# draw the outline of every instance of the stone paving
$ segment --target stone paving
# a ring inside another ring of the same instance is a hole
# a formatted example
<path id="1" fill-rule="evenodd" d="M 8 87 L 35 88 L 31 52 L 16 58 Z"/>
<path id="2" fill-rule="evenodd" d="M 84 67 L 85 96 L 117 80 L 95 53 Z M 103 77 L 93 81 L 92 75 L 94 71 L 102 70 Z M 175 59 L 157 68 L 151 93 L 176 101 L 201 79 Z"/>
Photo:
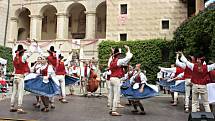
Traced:
<path id="1" fill-rule="evenodd" d="M 10 100 L 8 99 L 2 100 L 0 103 L 1 110 L 0 111 L 0 117 L 3 118 L 26 119 L 36 120 L 41 121 L 186 121 L 188 116 L 188 114 L 184 113 L 183 110 L 183 103 L 182 98 L 180 98 L 180 102 L 178 106 L 179 107 L 171 107 L 169 101 L 170 101 L 170 97 L 161 96 L 143 100 L 143 104 L 145 108 L 147 114 L 143 116 L 144 115 L 135 115 L 131 113 L 132 107 L 127 107 L 120 109 L 119 108 L 119 112 L 123 114 L 122 116 L 118 117 L 113 117 L 108 114 L 107 99 L 104 97 L 89 97 L 71 96 L 67 97 L 69 102 L 68 104 L 61 104 L 60 102 L 56 101 L 56 109 L 46 113 L 41 112 L 33 107 L 32 104 L 35 100 L 35 97 L 31 95 L 26 95 L 24 98 L 24 107 L 28 112 L 28 114 L 25 114 L 19 115 L 15 113 L 11 113 L 9 112 Z M 124 104 L 127 102 L 126 99 L 123 98 L 121 103 Z"/>

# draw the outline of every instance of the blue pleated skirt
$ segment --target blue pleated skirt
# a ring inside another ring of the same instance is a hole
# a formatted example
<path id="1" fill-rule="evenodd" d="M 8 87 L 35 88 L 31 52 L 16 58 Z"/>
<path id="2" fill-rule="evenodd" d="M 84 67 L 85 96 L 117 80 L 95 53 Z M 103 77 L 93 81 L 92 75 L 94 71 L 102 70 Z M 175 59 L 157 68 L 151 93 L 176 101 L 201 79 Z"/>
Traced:
<path id="1" fill-rule="evenodd" d="M 80 81 L 80 79 L 76 77 L 66 75 L 65 78 L 65 85 L 71 85 L 76 83 L 76 82 Z"/>
<path id="2" fill-rule="evenodd" d="M 167 82 L 167 80 L 160 80 L 158 83 L 159 85 L 165 87 L 166 89 L 170 89 L 170 85 L 171 86 L 175 85 L 175 81 Z"/>
<path id="3" fill-rule="evenodd" d="M 130 81 L 126 81 L 128 82 L 123 83 L 121 87 L 121 92 L 126 98 L 131 99 L 144 99 L 156 96 L 158 95 L 158 89 L 156 89 L 156 90 L 149 85 L 147 84 L 145 84 L 144 89 L 145 90 L 141 93 L 140 91 L 139 93 L 139 89 L 133 89 L 131 85 L 130 86 Z"/>
<path id="4" fill-rule="evenodd" d="M 57 85 L 50 77 L 49 80 L 47 83 L 43 82 L 43 78 L 42 76 L 38 76 L 36 77 L 31 79 L 25 80 L 24 90 L 25 88 L 25 90 L 35 94 L 38 95 L 46 96 L 48 97 L 52 97 L 58 94 L 59 94 L 60 90 L 59 86 L 57 86 Z"/>
<path id="5" fill-rule="evenodd" d="M 170 91 L 173 92 L 185 93 L 185 81 L 184 81 L 180 83 L 179 84 L 170 86 Z"/>

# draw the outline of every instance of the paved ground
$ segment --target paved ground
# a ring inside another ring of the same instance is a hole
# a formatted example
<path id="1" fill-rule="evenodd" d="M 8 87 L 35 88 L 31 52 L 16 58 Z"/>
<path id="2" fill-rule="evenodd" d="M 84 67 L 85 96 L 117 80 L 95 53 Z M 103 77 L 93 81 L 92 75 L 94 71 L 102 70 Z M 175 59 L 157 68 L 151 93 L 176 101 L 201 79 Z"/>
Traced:
<path id="1" fill-rule="evenodd" d="M 34 96 L 29 95 L 24 97 L 24 106 L 28 113 L 29 114 L 19 115 L 15 113 L 11 113 L 7 110 L 9 110 L 9 99 L 2 100 L 0 103 L 1 110 L 0 111 L 0 117 L 9 118 L 20 119 L 30 119 L 42 121 L 187 121 L 188 114 L 183 113 L 183 105 L 182 101 L 179 102 L 181 102 L 178 107 L 173 107 L 169 105 L 169 102 L 170 98 L 168 97 L 157 97 L 145 100 L 144 101 L 144 105 L 147 115 L 141 116 L 143 115 L 135 115 L 131 113 L 132 107 L 126 107 L 122 109 L 118 110 L 124 115 L 120 117 L 111 117 L 108 113 L 108 109 L 106 106 L 106 101 L 107 99 L 103 97 L 98 98 L 92 97 L 87 98 L 78 96 L 72 96 L 68 97 L 69 104 L 61 104 L 58 102 L 56 102 L 56 109 L 46 113 L 41 112 L 33 107 L 32 104 L 35 100 Z M 123 104 L 127 102 L 124 98 L 122 101 Z"/>

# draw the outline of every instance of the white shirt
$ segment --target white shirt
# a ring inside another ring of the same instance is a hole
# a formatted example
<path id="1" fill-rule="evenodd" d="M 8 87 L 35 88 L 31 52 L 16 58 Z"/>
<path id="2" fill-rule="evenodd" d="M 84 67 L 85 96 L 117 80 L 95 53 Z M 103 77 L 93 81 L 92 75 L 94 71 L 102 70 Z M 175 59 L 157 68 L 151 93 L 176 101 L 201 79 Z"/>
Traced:
<path id="1" fill-rule="evenodd" d="M 157 73 L 157 78 L 159 79 L 163 78 L 163 73 L 161 71 Z"/>
<path id="2" fill-rule="evenodd" d="M 177 66 L 183 69 L 186 69 L 186 64 L 182 62 L 179 61 L 179 59 L 176 59 L 176 66 Z"/>
<path id="3" fill-rule="evenodd" d="M 83 65 L 81 68 L 81 76 L 84 77 L 85 77 L 85 67 Z M 87 77 L 91 76 L 90 75 L 90 69 L 91 68 L 87 67 Z"/>
<path id="4" fill-rule="evenodd" d="M 189 62 L 183 54 L 182 53 L 181 60 L 182 62 L 186 64 L 188 68 L 190 68 L 193 72 L 194 64 L 190 62 Z M 215 69 L 215 64 L 210 64 L 212 65 L 207 65 L 207 68 L 208 72 L 209 72 Z"/>
<path id="5" fill-rule="evenodd" d="M 141 84 L 143 84 L 147 83 L 147 79 L 144 73 L 140 72 L 139 75 L 141 80 Z M 130 82 L 130 83 L 135 82 L 136 75 L 137 77 L 138 75 L 137 71 L 136 73 L 135 71 L 134 76 L 131 77 Z"/>
<path id="6" fill-rule="evenodd" d="M 80 75 L 80 68 L 78 67 L 74 68 L 76 69 L 72 68 L 75 66 L 73 66 L 69 68 L 69 74 L 75 74 Z"/>
<path id="7" fill-rule="evenodd" d="M 105 71 L 102 76 L 107 80 L 107 76 L 110 75 L 111 75 L 111 71 L 109 70 L 110 71 Z"/>
<path id="8" fill-rule="evenodd" d="M 39 63 L 37 64 L 36 64 L 32 67 L 31 72 L 34 72 L 35 69 L 37 71 L 34 73 L 40 74 L 41 70 L 41 68 L 43 65 Z"/>

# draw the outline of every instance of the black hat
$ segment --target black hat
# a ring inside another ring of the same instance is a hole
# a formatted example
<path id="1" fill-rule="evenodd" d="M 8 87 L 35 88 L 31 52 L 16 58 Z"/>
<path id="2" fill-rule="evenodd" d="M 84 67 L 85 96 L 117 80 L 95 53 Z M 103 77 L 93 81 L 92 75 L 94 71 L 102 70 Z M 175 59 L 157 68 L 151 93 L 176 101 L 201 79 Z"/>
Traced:
<path id="1" fill-rule="evenodd" d="M 56 53 L 55 49 L 54 51 L 54 46 L 50 46 L 50 49 L 46 51 L 51 52 L 55 52 Z"/>
<path id="2" fill-rule="evenodd" d="M 114 47 L 114 51 L 113 55 L 115 56 L 121 54 L 121 48 L 116 47 L 115 49 Z"/>
<path id="3" fill-rule="evenodd" d="M 58 58 L 61 60 L 65 57 L 60 54 Z"/>
<path id="4" fill-rule="evenodd" d="M 19 52 L 23 52 L 26 51 L 23 47 L 23 46 L 19 44 L 16 51 L 15 52 L 15 53 L 19 51 Z"/>

